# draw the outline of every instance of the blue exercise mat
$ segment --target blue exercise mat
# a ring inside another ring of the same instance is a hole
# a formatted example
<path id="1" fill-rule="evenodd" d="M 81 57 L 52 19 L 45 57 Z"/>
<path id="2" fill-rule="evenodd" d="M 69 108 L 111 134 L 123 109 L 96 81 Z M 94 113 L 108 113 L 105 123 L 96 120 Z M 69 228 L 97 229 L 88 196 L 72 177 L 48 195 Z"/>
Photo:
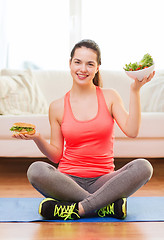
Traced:
<path id="1" fill-rule="evenodd" d="M 153 221 L 151 222 L 160 221 L 164 221 L 164 197 L 130 197 L 127 201 L 127 211 L 128 213 L 126 219 L 122 220 L 117 219 L 108 217 L 100 218 L 102 217 L 86 218 L 82 218 L 78 220 L 67 220 L 70 222 L 127 222 L 146 222 Z M 46 221 L 39 215 L 38 210 L 39 205 L 43 198 L 0 198 L 0 222 L 37 222 Z M 64 222 L 64 220 L 52 220 L 49 222 Z"/>

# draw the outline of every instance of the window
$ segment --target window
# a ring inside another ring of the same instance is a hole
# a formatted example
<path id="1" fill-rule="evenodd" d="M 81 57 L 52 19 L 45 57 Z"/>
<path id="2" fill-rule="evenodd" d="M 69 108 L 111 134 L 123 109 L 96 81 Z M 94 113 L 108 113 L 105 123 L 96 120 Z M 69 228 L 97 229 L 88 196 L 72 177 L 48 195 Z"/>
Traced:
<path id="1" fill-rule="evenodd" d="M 137 0 L 139 1 L 123 0 L 67 0 L 0 0 L 1 7 L 6 8 L 0 13 L 3 13 L 0 18 L 0 31 L 1 36 L 0 43 L 0 50 L 2 55 L 1 59 L 4 59 L 2 67 L 5 63 L 8 68 L 24 68 L 28 67 L 46 69 L 58 69 L 60 70 L 69 68 L 69 58 L 71 49 L 76 42 L 84 38 L 90 38 L 94 40 L 99 44 L 102 54 L 102 64 L 101 69 L 117 70 L 121 70 L 126 63 L 138 61 L 142 58 L 145 53 L 150 53 L 154 59 L 156 65 L 156 69 L 163 69 L 163 49 L 164 37 L 161 24 L 164 22 L 163 5 L 163 0 Z"/>
<path id="2" fill-rule="evenodd" d="M 136 1 L 126 0 L 100 0 L 82 0 L 82 28 L 81 38 L 90 38 L 94 40 L 99 44 L 102 54 L 102 64 L 101 68 L 107 69 L 120 70 L 126 63 L 138 61 L 142 58 L 145 53 L 150 53 L 155 61 L 156 69 L 164 67 L 163 62 L 163 56 L 164 52 L 163 48 L 164 40 L 164 36 L 162 28 L 162 23 L 164 22 L 163 5 L 163 0 L 140 0 Z"/>
<path id="3" fill-rule="evenodd" d="M 29 66 L 34 68 L 51 69 L 63 69 L 69 66 L 69 1 L 67 0 L 57 1 L 59 0 L 27 0 L 29 1 L 21 0 L 7 0 L 7 28 L 8 50 L 8 68 L 22 68 Z"/>

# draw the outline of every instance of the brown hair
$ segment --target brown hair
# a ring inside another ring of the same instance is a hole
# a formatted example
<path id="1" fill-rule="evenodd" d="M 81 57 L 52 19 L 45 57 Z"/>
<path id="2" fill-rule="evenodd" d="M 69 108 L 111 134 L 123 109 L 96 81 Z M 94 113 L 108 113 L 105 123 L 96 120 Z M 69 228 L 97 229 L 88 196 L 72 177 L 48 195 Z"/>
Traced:
<path id="1" fill-rule="evenodd" d="M 82 40 L 76 44 L 75 45 L 72 50 L 71 53 L 71 62 L 74 55 L 76 49 L 83 47 L 89 48 L 95 51 L 97 55 L 97 61 L 98 65 L 101 65 L 101 52 L 99 47 L 97 43 L 96 44 L 93 40 L 87 39 L 83 39 L 85 40 Z M 99 71 L 99 69 L 97 73 L 96 73 L 94 78 L 93 79 L 93 83 L 94 85 L 102 87 L 102 81 L 101 76 Z"/>

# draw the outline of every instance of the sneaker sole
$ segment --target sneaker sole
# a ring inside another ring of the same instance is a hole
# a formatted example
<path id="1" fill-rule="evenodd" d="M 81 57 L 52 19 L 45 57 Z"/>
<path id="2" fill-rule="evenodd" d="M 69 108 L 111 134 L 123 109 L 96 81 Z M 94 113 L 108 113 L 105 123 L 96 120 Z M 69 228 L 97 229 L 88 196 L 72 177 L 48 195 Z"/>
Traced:
<path id="1" fill-rule="evenodd" d="M 125 219 L 127 215 L 127 199 L 126 198 L 122 198 L 123 201 L 122 210 L 124 214 L 122 218 L 123 219 Z"/>

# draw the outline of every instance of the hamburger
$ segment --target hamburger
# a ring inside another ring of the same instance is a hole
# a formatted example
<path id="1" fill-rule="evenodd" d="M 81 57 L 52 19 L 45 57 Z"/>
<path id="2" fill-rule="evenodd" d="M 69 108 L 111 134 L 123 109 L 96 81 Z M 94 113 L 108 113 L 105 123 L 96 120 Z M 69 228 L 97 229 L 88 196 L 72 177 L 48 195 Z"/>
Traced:
<path id="1" fill-rule="evenodd" d="M 10 131 L 13 131 L 13 135 L 14 133 L 17 134 L 24 134 L 22 135 L 27 134 L 31 135 L 35 134 L 36 131 L 35 126 L 35 125 L 27 123 L 17 122 L 19 123 L 14 123 L 12 127 L 11 126 Z"/>

